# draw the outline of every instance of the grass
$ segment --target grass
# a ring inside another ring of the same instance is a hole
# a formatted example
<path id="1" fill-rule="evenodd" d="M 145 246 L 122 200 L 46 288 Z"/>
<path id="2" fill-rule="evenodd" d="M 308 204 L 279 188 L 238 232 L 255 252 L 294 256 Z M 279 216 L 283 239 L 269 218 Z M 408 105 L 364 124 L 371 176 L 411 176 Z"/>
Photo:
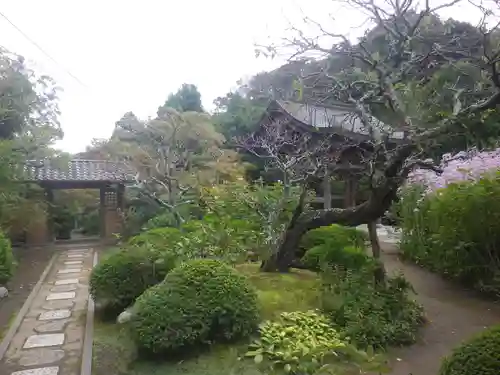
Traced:
<path id="1" fill-rule="evenodd" d="M 133 343 L 130 339 L 124 326 L 107 323 L 96 320 L 94 330 L 93 375 L 208 375 L 261 375 L 251 360 L 239 360 L 240 355 L 245 351 L 246 345 L 216 346 L 207 352 L 192 358 L 179 361 L 170 361 L 154 362 L 137 360 L 137 354 Z M 283 311 L 303 311 L 318 307 L 319 293 L 319 277 L 313 272 L 302 270 L 293 270 L 290 274 L 260 273 L 258 264 L 243 264 L 236 267 L 239 271 L 247 276 L 258 291 L 261 313 L 263 320 L 276 318 Z"/>

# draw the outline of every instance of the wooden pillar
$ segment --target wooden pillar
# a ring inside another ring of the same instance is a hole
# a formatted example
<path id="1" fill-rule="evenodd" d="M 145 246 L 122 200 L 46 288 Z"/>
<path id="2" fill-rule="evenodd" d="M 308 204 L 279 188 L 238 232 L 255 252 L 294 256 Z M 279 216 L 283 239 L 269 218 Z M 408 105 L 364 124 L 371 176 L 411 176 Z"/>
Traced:
<path id="1" fill-rule="evenodd" d="M 105 188 L 104 186 L 100 188 L 100 203 L 99 207 L 100 223 L 100 237 L 105 239 L 106 235 L 106 213 L 105 198 L 106 186 Z"/>
<path id="2" fill-rule="evenodd" d="M 46 218 L 47 222 L 47 238 L 49 243 L 53 242 L 55 238 L 54 213 L 54 193 L 52 189 L 50 188 L 46 188 L 45 191 L 45 196 L 47 204 L 47 211 L 48 213 Z"/>
<path id="3" fill-rule="evenodd" d="M 345 185 L 344 206 L 344 207 L 349 208 L 347 207 L 352 207 L 356 205 L 357 182 L 357 181 L 354 176 L 348 175 L 344 177 Z"/>
<path id="4" fill-rule="evenodd" d="M 117 188 L 117 208 L 123 212 L 124 208 L 124 195 L 125 189 L 124 185 L 120 184 L 119 184 Z"/>
<path id="5" fill-rule="evenodd" d="M 328 168 L 325 168 L 325 174 L 323 183 L 324 185 L 324 199 L 323 206 L 324 204 L 324 209 L 331 209 L 332 207 L 332 199 L 331 184 L 331 180 Z"/>

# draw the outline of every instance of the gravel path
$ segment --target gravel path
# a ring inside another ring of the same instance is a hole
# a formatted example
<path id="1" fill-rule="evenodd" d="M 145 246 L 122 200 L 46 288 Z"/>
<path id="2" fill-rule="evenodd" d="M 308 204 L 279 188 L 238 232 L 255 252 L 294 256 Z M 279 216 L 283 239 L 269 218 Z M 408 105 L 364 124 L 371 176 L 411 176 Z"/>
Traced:
<path id="1" fill-rule="evenodd" d="M 407 278 L 413 285 L 417 293 L 417 298 L 424 306 L 429 323 L 422 329 L 420 341 L 413 346 L 394 350 L 392 354 L 394 358 L 391 375 L 437 375 L 442 358 L 450 353 L 453 348 L 472 335 L 492 325 L 500 324 L 500 304 L 482 299 L 472 292 L 465 291 L 459 287 L 426 270 L 414 265 L 400 262 L 394 249 L 394 245 L 385 244 L 384 260 L 388 272 L 402 270 Z"/>

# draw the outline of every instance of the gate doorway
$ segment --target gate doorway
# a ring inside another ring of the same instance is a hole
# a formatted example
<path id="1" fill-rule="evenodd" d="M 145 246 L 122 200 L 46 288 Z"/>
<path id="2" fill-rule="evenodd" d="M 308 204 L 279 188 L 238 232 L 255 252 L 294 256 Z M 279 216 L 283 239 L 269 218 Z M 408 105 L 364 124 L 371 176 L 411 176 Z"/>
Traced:
<path id="1" fill-rule="evenodd" d="M 37 246 L 49 244 L 59 240 L 65 240 L 72 239 L 76 234 L 74 229 L 78 226 L 78 222 L 67 223 L 64 218 L 64 210 L 68 209 L 68 202 L 61 204 L 60 199 L 61 193 L 85 189 L 95 196 L 95 212 L 93 217 L 85 217 L 89 214 L 88 210 L 81 212 L 80 219 L 90 220 L 95 227 L 99 238 L 106 242 L 112 242 L 121 231 L 123 220 L 124 197 L 125 185 L 134 181 L 133 174 L 123 163 L 112 162 L 101 160 L 92 160 L 74 159 L 61 166 L 48 160 L 41 162 L 29 162 L 24 167 L 24 182 L 35 183 L 42 188 L 41 193 L 47 204 L 47 210 L 41 218 L 30 223 L 26 231 L 26 245 Z M 83 234 L 75 237 L 84 238 Z"/>

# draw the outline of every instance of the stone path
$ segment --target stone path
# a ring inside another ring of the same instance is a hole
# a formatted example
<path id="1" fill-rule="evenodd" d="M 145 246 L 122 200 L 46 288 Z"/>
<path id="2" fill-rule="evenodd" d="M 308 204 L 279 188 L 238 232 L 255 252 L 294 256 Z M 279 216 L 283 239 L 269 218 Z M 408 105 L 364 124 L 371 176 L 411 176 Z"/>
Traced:
<path id="1" fill-rule="evenodd" d="M 81 366 L 84 343 L 87 306 L 88 298 L 88 278 L 93 265 L 93 250 L 80 245 L 76 248 L 69 248 L 57 253 L 49 271 L 36 294 L 14 335 L 9 342 L 8 348 L 0 362 L 0 375 L 80 375 Z"/>

